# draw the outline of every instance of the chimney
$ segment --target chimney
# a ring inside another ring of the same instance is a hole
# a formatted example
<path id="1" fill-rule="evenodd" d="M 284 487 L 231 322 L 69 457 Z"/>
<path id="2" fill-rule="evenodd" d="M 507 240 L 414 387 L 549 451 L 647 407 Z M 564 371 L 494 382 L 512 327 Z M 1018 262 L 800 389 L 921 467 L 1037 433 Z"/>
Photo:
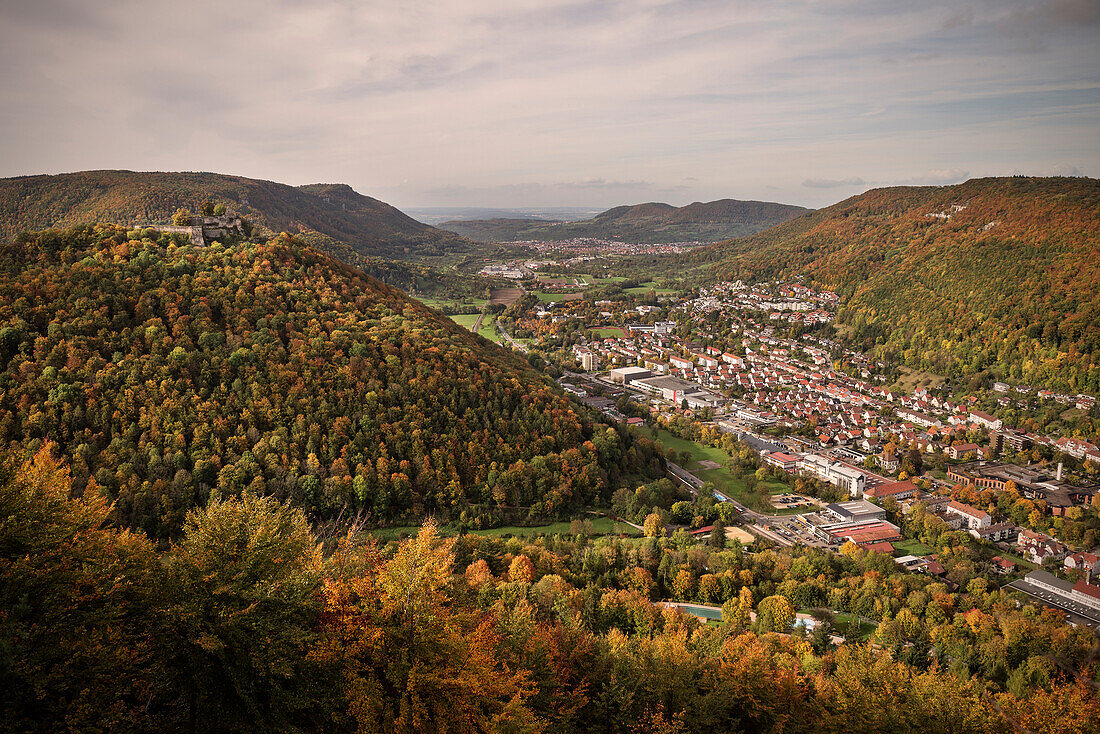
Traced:
<path id="1" fill-rule="evenodd" d="M 1063 467 L 1063 463 L 1059 461 L 1057 468 L 1055 478 L 1056 481 L 1061 481 L 1062 477 Z"/>

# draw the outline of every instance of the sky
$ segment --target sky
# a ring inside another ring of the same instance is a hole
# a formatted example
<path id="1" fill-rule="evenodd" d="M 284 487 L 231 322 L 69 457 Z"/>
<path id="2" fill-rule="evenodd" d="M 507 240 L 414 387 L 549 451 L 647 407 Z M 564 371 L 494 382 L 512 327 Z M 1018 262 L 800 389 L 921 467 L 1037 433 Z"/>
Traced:
<path id="1" fill-rule="evenodd" d="M 0 176 L 101 169 L 214 171 L 290 183 L 341 182 L 398 206 L 606 206 L 655 200 L 677 204 L 725 198 L 766 200 L 820 207 L 880 185 L 951 184 L 974 177 L 1011 174 L 1100 176 L 1100 0 L 899 1 L 573 0 L 234 0 L 230 2 L 142 0 L 0 0 Z"/>

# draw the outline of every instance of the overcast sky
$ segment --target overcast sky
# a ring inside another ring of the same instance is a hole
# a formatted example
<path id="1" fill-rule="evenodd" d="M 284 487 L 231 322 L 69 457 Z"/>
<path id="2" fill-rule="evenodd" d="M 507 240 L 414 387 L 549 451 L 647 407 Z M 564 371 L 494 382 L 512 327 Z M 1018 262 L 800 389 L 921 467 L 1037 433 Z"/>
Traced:
<path id="1" fill-rule="evenodd" d="M 340 182 L 399 206 L 604 206 L 653 200 L 677 204 L 728 197 L 823 206 L 874 186 L 905 183 L 954 183 L 971 177 L 1014 173 L 1100 176 L 1100 0 L 959 2 L 822 0 L 817 2 L 498 0 L 332 0 L 234 1 L 0 0 L 0 176 L 107 168 L 217 171 L 291 183 Z"/>

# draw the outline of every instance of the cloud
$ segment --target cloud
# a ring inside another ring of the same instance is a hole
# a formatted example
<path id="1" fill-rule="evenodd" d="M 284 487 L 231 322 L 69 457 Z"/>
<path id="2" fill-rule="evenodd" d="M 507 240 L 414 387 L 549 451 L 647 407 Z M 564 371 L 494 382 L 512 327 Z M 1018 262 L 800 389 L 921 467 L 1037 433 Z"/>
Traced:
<path id="1" fill-rule="evenodd" d="M 1041 172 L 1069 159 L 1081 173 L 1100 175 L 1100 87 L 1096 0 L 984 3 L 963 0 L 754 3 L 569 0 L 421 0 L 363 3 L 332 0 L 234 1 L 115 0 L 98 4 L 64 0 L 17 0 L 0 25 L 0 176 L 104 168 L 225 171 L 292 183 L 343 181 L 368 194 L 392 196 L 399 206 L 517 202 L 544 205 L 620 204 L 659 197 L 673 203 L 720 198 L 765 198 L 815 206 L 833 203 L 840 189 L 900 182 L 943 182 L 961 175 L 990 175 L 1014 167 Z"/>
<path id="2" fill-rule="evenodd" d="M 819 178 L 807 179 L 802 182 L 802 186 L 810 188 L 829 189 L 827 188 L 849 187 L 862 186 L 868 184 L 864 179 L 857 177 L 842 179 L 825 179 Z"/>

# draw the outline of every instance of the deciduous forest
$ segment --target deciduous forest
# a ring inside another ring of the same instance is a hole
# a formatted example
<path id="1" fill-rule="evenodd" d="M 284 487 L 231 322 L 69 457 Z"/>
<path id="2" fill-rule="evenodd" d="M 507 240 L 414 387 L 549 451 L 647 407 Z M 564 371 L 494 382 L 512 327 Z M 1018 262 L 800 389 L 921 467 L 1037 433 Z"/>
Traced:
<path id="1" fill-rule="evenodd" d="M 661 460 L 652 443 L 592 419 L 528 364 L 380 282 L 282 235 L 268 243 L 194 249 L 154 232 L 103 225 L 25 235 L 3 252 L 0 280 L 0 440 L 34 451 L 48 439 L 71 464 L 76 494 L 97 486 L 113 500 L 115 521 L 162 539 L 175 535 L 190 508 L 204 505 L 214 490 L 231 497 L 249 488 L 256 494 L 291 500 L 314 517 L 361 516 L 379 524 L 431 515 L 477 517 L 498 506 L 518 507 L 536 516 L 550 516 L 607 498 L 624 478 L 659 472 Z"/>

